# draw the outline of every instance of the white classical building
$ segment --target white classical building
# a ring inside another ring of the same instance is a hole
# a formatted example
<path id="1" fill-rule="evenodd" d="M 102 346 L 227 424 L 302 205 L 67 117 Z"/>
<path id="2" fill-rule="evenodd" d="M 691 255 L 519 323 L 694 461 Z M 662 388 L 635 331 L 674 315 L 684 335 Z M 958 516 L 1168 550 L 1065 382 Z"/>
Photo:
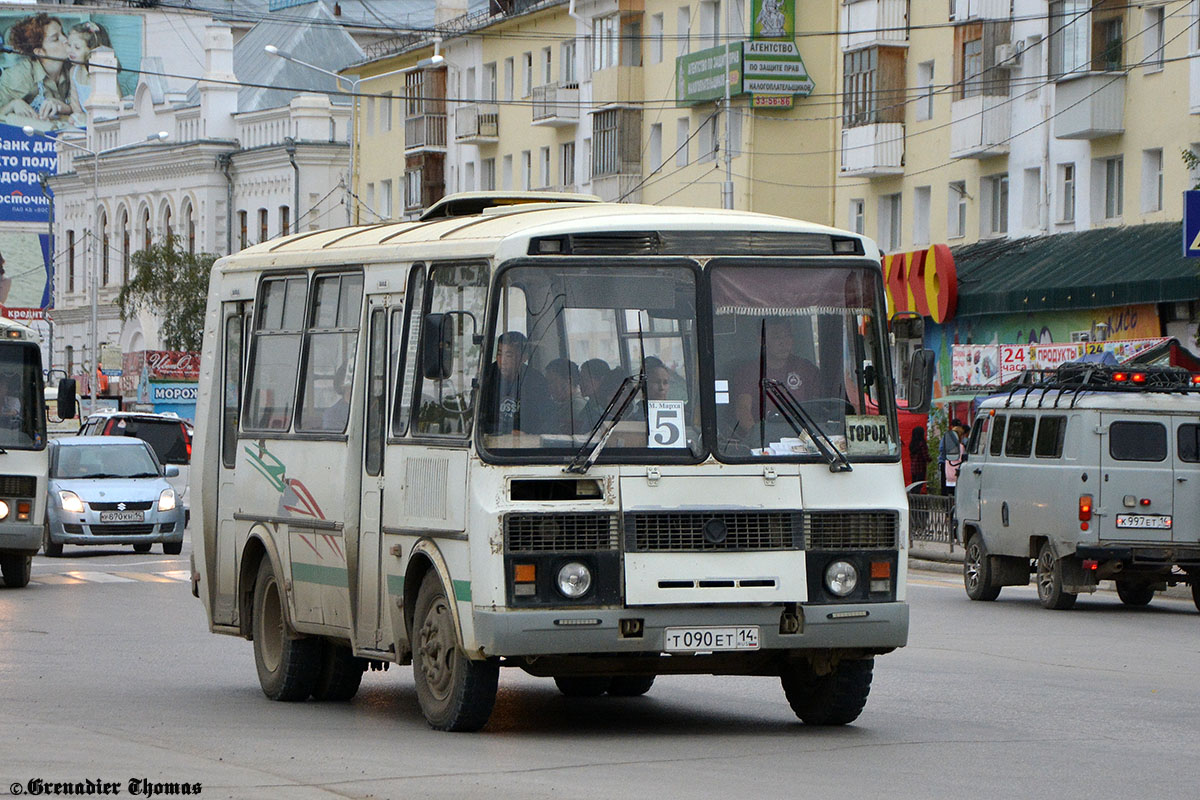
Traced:
<path id="1" fill-rule="evenodd" d="M 89 99 L 87 131 L 59 133 L 58 174 L 48 180 L 54 193 L 54 308 L 51 313 L 52 364 L 81 381 L 80 391 L 88 391 L 87 377 L 94 374 L 95 354 L 124 354 L 163 349 L 157 315 L 147 312 L 123 321 L 114 301 L 129 275 L 131 255 L 172 233 L 184 250 L 222 255 L 283 234 L 346 224 L 349 100 L 336 96 L 335 78 L 264 52 L 268 43 L 329 71 L 362 58 L 362 49 L 321 2 L 293 10 L 306 16 L 311 24 L 266 19 L 243 33 L 234 45 L 236 27 L 208 16 L 171 16 L 169 32 L 155 30 L 154 13 L 146 14 L 146 54 L 134 95 L 120 98 L 114 72 L 103 69 L 105 50 L 92 53 L 94 91 Z M 126 375 L 120 387 L 127 400 L 137 377 Z M 117 394 L 116 386 L 101 386 L 101 393 Z"/>

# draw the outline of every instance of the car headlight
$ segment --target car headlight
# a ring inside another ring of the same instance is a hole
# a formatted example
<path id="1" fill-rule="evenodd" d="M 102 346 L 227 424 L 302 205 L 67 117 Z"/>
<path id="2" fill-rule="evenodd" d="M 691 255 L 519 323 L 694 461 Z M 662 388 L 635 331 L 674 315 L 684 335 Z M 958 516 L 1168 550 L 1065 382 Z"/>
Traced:
<path id="1" fill-rule="evenodd" d="M 61 507 L 65 512 L 82 514 L 85 510 L 84 505 L 78 495 L 71 491 L 61 489 L 58 493 Z"/>
<path id="2" fill-rule="evenodd" d="M 0 500 L 0 520 L 5 519 L 8 517 L 10 510 L 10 506 L 6 501 Z"/>
<path id="3" fill-rule="evenodd" d="M 569 599 L 578 599 L 587 594 L 592 582 L 592 576 L 588 566 L 578 562 L 569 562 L 559 569 L 556 582 L 558 590 L 563 596 Z"/>
<path id="4" fill-rule="evenodd" d="M 844 560 L 840 560 L 832 563 L 827 567 L 824 578 L 826 587 L 831 593 L 839 597 L 845 597 L 853 592 L 858 582 L 858 571 L 854 565 Z"/>
<path id="5" fill-rule="evenodd" d="M 168 511 L 173 510 L 176 506 L 176 497 L 173 489 L 168 488 L 161 491 L 157 507 L 157 511 Z"/>

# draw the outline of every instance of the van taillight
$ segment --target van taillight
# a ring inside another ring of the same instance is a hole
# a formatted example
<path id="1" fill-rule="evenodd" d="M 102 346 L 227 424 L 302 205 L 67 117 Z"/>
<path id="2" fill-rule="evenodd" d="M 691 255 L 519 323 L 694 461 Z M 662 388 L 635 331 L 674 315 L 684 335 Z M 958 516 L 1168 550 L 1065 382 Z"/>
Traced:
<path id="1" fill-rule="evenodd" d="M 1092 516 L 1093 508 L 1093 496 L 1089 494 L 1085 494 L 1079 496 L 1078 517 L 1081 522 L 1080 526 L 1081 530 L 1087 530 L 1089 522 Z"/>

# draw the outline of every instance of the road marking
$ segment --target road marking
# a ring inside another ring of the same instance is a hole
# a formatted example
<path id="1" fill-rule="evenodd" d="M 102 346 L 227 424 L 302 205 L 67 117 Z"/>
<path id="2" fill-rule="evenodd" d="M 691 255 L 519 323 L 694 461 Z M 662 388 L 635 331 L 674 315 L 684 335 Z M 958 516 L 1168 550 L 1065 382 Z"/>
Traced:
<path id="1" fill-rule="evenodd" d="M 135 581 L 148 582 L 174 582 L 175 579 L 154 573 L 124 572 L 110 573 L 120 577 L 128 578 Z"/>
<path id="2" fill-rule="evenodd" d="M 35 576 L 31 578 L 31 582 L 41 584 L 68 585 L 73 584 L 77 584 L 85 582 L 84 580 L 75 578 L 65 575 L 44 575 L 40 576 Z"/>
<path id="3" fill-rule="evenodd" d="M 175 570 L 159 572 L 158 574 L 172 580 L 184 582 L 190 582 L 191 578 L 191 570 Z"/>
<path id="4" fill-rule="evenodd" d="M 68 576 L 77 578 L 84 581 L 100 583 L 131 582 L 136 582 L 132 579 L 110 573 L 91 571 L 71 571 L 63 574 Z"/>

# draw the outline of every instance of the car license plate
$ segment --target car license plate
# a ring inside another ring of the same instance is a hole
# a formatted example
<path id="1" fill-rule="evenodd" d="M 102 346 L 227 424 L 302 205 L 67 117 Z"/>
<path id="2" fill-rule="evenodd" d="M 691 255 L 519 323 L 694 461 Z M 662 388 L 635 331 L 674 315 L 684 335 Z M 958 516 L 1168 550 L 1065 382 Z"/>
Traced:
<path id="1" fill-rule="evenodd" d="M 1168 529 L 1172 529 L 1172 515 L 1153 515 L 1119 514 L 1116 517 L 1116 528 Z"/>
<path id="2" fill-rule="evenodd" d="M 668 652 L 700 652 L 759 649 L 759 626 L 720 626 L 716 627 L 674 627 L 666 628 L 664 634 L 664 650 Z"/>
<path id="3" fill-rule="evenodd" d="M 100 522 L 104 523 L 119 522 L 144 522 L 144 511 L 100 511 Z"/>

